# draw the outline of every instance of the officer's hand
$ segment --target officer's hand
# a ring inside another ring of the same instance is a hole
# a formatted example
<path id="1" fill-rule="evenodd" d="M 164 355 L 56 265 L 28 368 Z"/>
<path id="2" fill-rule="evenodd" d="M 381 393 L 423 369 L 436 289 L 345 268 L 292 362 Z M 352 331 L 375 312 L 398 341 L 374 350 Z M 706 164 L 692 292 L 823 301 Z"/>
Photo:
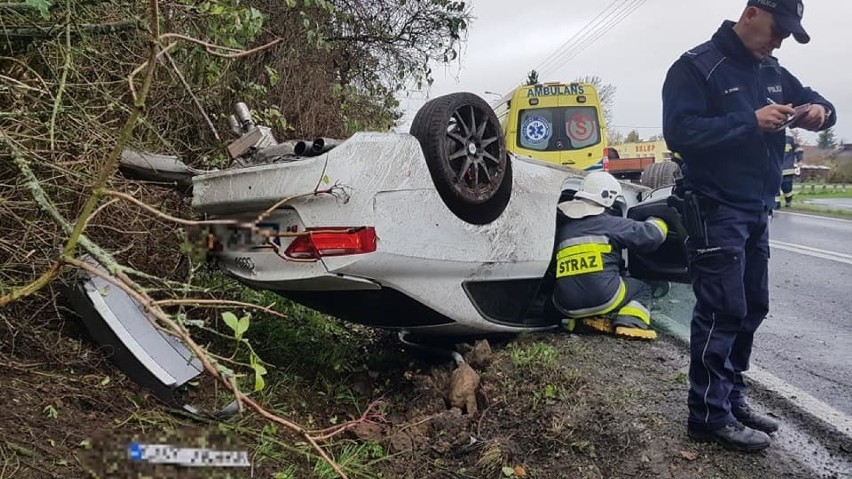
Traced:
<path id="1" fill-rule="evenodd" d="M 800 120 L 796 121 L 794 126 L 813 131 L 818 130 L 825 122 L 827 114 L 826 108 L 822 105 L 816 104 L 812 104 L 806 114 L 802 116 Z"/>
<path id="2" fill-rule="evenodd" d="M 795 111 L 791 105 L 774 105 L 768 105 L 760 109 L 755 112 L 758 122 L 760 130 L 766 132 L 771 132 L 776 130 L 787 120 L 788 116 L 792 115 Z"/>

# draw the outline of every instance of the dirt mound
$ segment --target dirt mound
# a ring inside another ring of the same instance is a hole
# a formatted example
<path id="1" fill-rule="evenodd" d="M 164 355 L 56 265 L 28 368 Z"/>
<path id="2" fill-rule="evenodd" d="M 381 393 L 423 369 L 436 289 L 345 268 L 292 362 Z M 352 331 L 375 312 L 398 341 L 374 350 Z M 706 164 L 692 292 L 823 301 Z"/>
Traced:
<path id="1" fill-rule="evenodd" d="M 394 405 L 382 437 L 371 437 L 384 443 L 397 456 L 382 468 L 387 477 L 529 477 L 552 478 L 648 477 L 694 478 L 713 477 L 805 477 L 809 472 L 772 450 L 762 455 L 748 456 L 728 452 L 716 447 L 691 443 L 685 436 L 685 369 L 688 359 L 669 342 L 643 343 L 625 342 L 606 337 L 580 337 L 557 334 L 530 336 L 497 348 L 488 366 L 478 365 L 481 382 L 477 395 L 480 411 L 472 416 L 450 406 L 447 396 L 440 393 L 447 383 L 450 365 L 439 366 L 411 377 L 409 389 L 391 400 Z"/>
<path id="2" fill-rule="evenodd" d="M 381 415 L 375 421 L 363 422 L 328 444 L 350 477 L 437 478 L 481 478 L 514 477 L 547 478 L 655 477 L 674 478 L 732 477 L 810 477 L 812 473 L 773 448 L 759 455 L 741 455 L 713 446 L 692 444 L 685 436 L 686 357 L 677 346 L 663 340 L 651 343 L 627 342 L 607 337 L 552 334 L 523 336 L 511 342 L 462 348 L 480 383 L 471 382 L 461 408 L 454 407 L 450 393 L 455 363 L 447 358 L 424 357 L 386 338 L 374 342 L 355 334 L 344 341 L 365 341 L 356 371 L 335 376 L 315 365 L 308 371 L 284 367 L 269 374 L 270 391 L 261 399 L 282 414 L 308 419 L 308 425 L 325 425 L 360 415 L 365 404 L 381 398 Z M 170 413 L 118 373 L 90 343 L 49 332 L 42 337 L 53 341 L 54 355 L 40 359 L 5 342 L 0 360 L 4 373 L 0 379 L 0 400 L 5 406 L 0 413 L 0 477 L 125 477 L 117 475 L 90 475 L 111 463 L 114 471 L 146 471 L 160 477 L 175 477 L 181 469 L 147 469 L 126 459 L 126 442 L 133 440 L 174 443 L 190 448 L 204 443 L 250 451 L 258 478 L 334 477 L 305 455 L 306 451 L 251 414 L 229 423 L 201 423 Z M 217 398 L 215 390 L 196 390 L 196 399 Z M 250 477 L 238 470 L 230 477 Z M 205 469 L 203 478 L 219 472 Z"/>

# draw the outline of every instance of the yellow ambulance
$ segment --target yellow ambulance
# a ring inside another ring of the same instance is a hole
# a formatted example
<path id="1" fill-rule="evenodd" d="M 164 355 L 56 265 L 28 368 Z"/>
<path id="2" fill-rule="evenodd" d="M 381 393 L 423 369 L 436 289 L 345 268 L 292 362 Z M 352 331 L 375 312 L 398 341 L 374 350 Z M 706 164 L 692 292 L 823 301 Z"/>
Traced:
<path id="1" fill-rule="evenodd" d="M 596 87 L 587 83 L 563 83 L 556 82 L 521 86 L 503 97 L 494 107 L 504 132 L 508 151 L 540 160 L 582 170 L 597 170 L 603 167 L 607 144 L 604 117 Z"/>

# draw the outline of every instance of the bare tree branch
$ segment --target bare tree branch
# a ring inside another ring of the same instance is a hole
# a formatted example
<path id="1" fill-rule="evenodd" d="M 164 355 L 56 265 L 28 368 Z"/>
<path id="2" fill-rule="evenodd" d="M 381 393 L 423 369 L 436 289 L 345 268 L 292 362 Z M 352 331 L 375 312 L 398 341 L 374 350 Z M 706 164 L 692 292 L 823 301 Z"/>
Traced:
<path id="1" fill-rule="evenodd" d="M 221 307 L 240 307 L 248 309 L 254 309 L 259 310 L 270 315 L 285 319 L 289 318 L 285 315 L 275 310 L 270 306 L 266 307 L 254 304 L 237 301 L 219 300 L 189 299 L 168 299 L 164 300 L 153 301 L 151 305 L 160 307 L 175 306 Z"/>
<path id="2" fill-rule="evenodd" d="M 7 27 L 0 31 L 0 39 L 15 41 L 39 39 L 52 39 L 57 38 L 64 34 L 67 28 L 70 31 L 69 36 L 72 38 L 77 38 L 84 35 L 110 35 L 122 32 L 142 29 L 141 24 L 136 20 L 127 20 L 123 21 L 98 24 L 74 24 L 70 23 L 53 25 L 45 27 Z"/>
<path id="3" fill-rule="evenodd" d="M 186 346 L 201 363 L 207 373 L 230 388 L 235 397 L 240 403 L 248 406 L 258 414 L 268 420 L 281 425 L 305 439 L 312 447 L 332 468 L 343 479 L 347 477 L 340 467 L 324 450 L 310 432 L 301 426 L 268 411 L 255 401 L 244 394 L 237 385 L 234 378 L 225 376 L 207 353 L 205 349 L 198 345 L 184 328 L 156 306 L 154 300 L 145 294 L 138 292 L 142 289 L 121 272 L 116 276 L 111 276 L 90 264 L 69 257 L 66 262 L 93 275 L 103 278 L 121 289 L 128 294 L 141 305 L 160 323 L 181 339 Z"/>
<path id="4" fill-rule="evenodd" d="M 221 141 L 221 139 L 216 128 L 204 109 L 197 97 L 193 92 L 182 72 L 181 72 L 172 56 L 167 53 L 169 52 L 164 52 L 164 56 L 168 59 L 170 65 L 189 95 L 203 117 L 214 136 L 217 141 Z"/>

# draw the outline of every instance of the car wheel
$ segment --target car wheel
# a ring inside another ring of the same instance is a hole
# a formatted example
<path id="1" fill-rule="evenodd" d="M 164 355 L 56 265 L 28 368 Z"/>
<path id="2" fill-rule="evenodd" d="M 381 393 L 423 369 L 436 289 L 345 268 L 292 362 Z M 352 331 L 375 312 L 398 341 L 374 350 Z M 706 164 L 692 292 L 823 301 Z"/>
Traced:
<path id="1" fill-rule="evenodd" d="M 679 166 L 675 163 L 667 160 L 666 162 L 654 163 L 648 166 L 643 170 L 640 181 L 641 185 L 654 189 L 660 188 L 673 185 L 682 175 Z"/>
<path id="2" fill-rule="evenodd" d="M 436 98 L 428 102 L 420 109 L 415 117 L 410 131 L 420 142 L 431 175 L 437 191 L 449 209 L 460 219 L 473 224 L 487 224 L 498 218 L 507 205 L 511 194 L 512 178 L 511 163 L 506 152 L 504 136 L 498 120 L 492 108 L 481 97 L 471 93 L 455 93 Z"/>

